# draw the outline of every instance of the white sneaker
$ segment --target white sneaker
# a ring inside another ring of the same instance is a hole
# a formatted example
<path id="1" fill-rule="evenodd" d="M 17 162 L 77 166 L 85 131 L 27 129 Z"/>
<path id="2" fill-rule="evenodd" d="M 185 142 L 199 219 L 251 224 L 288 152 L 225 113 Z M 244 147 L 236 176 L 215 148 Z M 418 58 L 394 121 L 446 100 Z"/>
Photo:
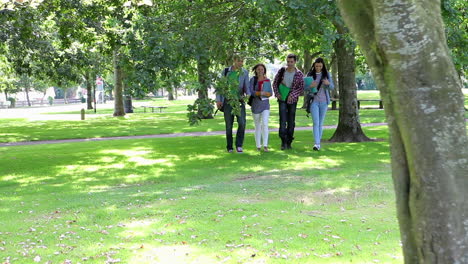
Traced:
<path id="1" fill-rule="evenodd" d="M 313 150 L 318 151 L 320 150 L 320 145 L 315 144 L 313 147 Z"/>

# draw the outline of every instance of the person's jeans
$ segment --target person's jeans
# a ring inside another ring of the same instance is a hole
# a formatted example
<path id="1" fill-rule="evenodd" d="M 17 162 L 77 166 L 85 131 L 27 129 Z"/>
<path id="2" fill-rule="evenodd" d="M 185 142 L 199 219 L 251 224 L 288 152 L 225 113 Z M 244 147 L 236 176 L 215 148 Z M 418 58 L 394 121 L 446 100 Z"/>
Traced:
<path id="1" fill-rule="evenodd" d="M 263 146 L 266 147 L 268 146 L 268 137 L 269 135 L 268 122 L 270 110 L 265 110 L 258 114 L 253 114 L 254 121 L 255 125 L 255 138 L 256 146 L 257 148 L 261 148 L 262 144 L 262 137 L 263 139 Z"/>
<path id="2" fill-rule="evenodd" d="M 288 104 L 287 102 L 283 101 L 278 101 L 279 103 L 279 113 L 280 121 L 279 136 L 281 139 L 283 144 L 291 144 L 294 138 L 295 120 L 297 104 L 297 102 L 292 104 Z"/>
<path id="3" fill-rule="evenodd" d="M 326 114 L 328 108 L 328 104 L 325 102 L 313 102 L 310 107 L 310 112 L 312 113 L 313 129 L 314 140 L 316 145 L 320 146 L 323 130 L 323 125 Z"/>
<path id="4" fill-rule="evenodd" d="M 233 149 L 233 137 L 232 132 L 234 120 L 234 115 L 231 113 L 232 109 L 231 105 L 227 101 L 224 104 L 224 116 L 226 131 L 227 150 Z M 241 105 L 241 114 L 236 116 L 238 125 L 236 136 L 236 147 L 242 147 L 244 139 L 246 123 L 246 114 L 245 105 L 243 102 Z"/>

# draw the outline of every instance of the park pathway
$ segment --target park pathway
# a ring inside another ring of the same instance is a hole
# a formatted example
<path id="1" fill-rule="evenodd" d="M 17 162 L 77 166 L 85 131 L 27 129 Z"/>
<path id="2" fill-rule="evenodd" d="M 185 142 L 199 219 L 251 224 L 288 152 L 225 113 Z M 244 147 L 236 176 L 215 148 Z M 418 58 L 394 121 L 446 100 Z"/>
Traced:
<path id="1" fill-rule="evenodd" d="M 220 135 L 225 135 L 225 131 L 213 131 L 211 132 L 190 132 L 182 133 L 160 134 L 129 136 L 106 137 L 98 138 L 74 139 L 53 140 L 35 141 L 28 141 L 5 143 L 0 143 L 0 147 L 32 145 L 51 144 L 68 143 L 81 142 L 114 140 L 135 139 L 162 138 L 185 137 L 205 136 Z M 379 126 L 387 125 L 387 123 L 367 123 L 365 124 L 361 124 L 362 127 L 366 127 Z M 295 130 L 300 131 L 308 130 L 312 131 L 312 127 L 296 127 Z M 331 126 L 324 126 L 324 129 L 335 129 L 336 125 Z M 277 132 L 279 128 L 272 128 L 269 132 Z M 245 131 L 248 133 L 254 133 L 254 130 L 250 129 Z"/>

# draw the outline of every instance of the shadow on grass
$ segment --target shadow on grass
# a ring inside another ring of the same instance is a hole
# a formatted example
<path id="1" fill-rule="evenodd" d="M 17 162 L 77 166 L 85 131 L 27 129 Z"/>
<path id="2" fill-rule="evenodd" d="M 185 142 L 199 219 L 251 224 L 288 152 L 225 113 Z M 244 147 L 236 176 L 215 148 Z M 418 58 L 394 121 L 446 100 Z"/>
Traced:
<path id="1" fill-rule="evenodd" d="M 299 132 L 292 151 L 280 151 L 274 147 L 279 145 L 279 140 L 272 135 L 272 152 L 267 153 L 254 151 L 253 137 L 247 136 L 244 154 L 226 153 L 224 149 L 225 139 L 221 136 L 113 141 L 105 142 L 93 142 L 4 148 L 0 152 L 4 158 L 0 161 L 2 186 L 8 185 L 13 192 L 34 187 L 34 192 L 49 192 L 56 191 L 85 192 L 101 190 L 122 184 L 133 184 L 145 182 L 157 183 L 196 184 L 228 179 L 232 177 L 249 175 L 260 176 L 267 174 L 276 176 L 289 175 L 320 177 L 332 170 L 334 177 L 375 168 L 376 162 L 389 163 L 388 144 L 384 142 L 336 144 L 325 144 L 321 152 L 312 152 L 312 139 L 309 131 Z M 354 188 L 353 181 L 344 181 L 335 184 Z M 325 131 L 325 137 L 330 135 L 331 131 Z"/>
<path id="2" fill-rule="evenodd" d="M 342 250 L 347 255 L 369 260 L 375 250 L 370 242 L 364 245 L 362 241 L 375 236 L 367 230 L 370 224 L 362 222 L 361 215 L 378 203 L 372 201 L 357 212 L 341 213 L 342 201 L 331 200 L 327 193 L 340 193 L 343 199 L 371 186 L 375 189 L 389 171 L 388 142 L 325 144 L 320 152 L 313 152 L 311 131 L 300 131 L 292 151 L 281 151 L 275 148 L 280 143 L 275 134 L 271 134 L 271 153 L 255 152 L 253 137 L 246 137 L 245 154 L 229 154 L 224 151 L 225 139 L 221 136 L 94 142 L 0 148 L 0 185 L 3 221 L 18 217 L 17 211 L 41 205 L 39 215 L 32 214 L 20 215 L 21 221 L 31 223 L 35 230 L 54 225 L 57 234 L 44 232 L 37 236 L 53 242 L 60 235 L 60 244 L 49 242 L 49 247 L 35 251 L 53 256 L 55 251 L 62 252 L 67 259 L 98 261 L 121 258 L 129 263 L 162 262 L 169 260 L 214 262 L 226 259 L 227 263 L 249 262 L 256 253 L 255 260 L 277 260 L 281 263 L 290 263 L 291 258 L 307 259 L 307 254 L 317 254 L 317 258 L 330 258 L 330 263 L 339 263 L 335 250 Z M 378 242 L 387 245 L 397 244 L 394 234 L 399 232 L 388 232 L 388 225 L 380 221 L 389 221 L 394 228 L 395 223 L 390 211 L 379 211 L 379 218 L 372 222 L 372 227 L 380 238 Z M 17 245 L 30 238 L 31 231 L 18 230 L 4 239 Z M 374 127 L 373 135 L 386 134 Z M 7 224 L 2 229 L 11 230 L 14 226 Z M 386 255 L 395 250 L 382 248 Z M 20 205 L 20 201 L 27 201 L 28 207 Z M 325 131 L 325 137 L 331 136 L 332 131 Z M 344 217 L 350 226 L 341 224 Z M 359 249 L 350 249 L 354 245 L 359 245 Z M 79 239 L 72 233 L 78 231 Z M 331 226 L 324 228 L 324 222 Z"/>

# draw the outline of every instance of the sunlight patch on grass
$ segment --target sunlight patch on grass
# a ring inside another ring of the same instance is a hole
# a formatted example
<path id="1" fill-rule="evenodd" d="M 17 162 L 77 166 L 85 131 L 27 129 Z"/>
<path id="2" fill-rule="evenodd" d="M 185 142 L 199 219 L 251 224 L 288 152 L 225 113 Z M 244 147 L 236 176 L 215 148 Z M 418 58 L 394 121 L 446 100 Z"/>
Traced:
<path id="1" fill-rule="evenodd" d="M 159 164 L 166 166 L 174 166 L 174 164 L 167 161 L 170 161 L 167 159 L 149 159 L 142 157 L 132 157 L 127 160 L 131 162 L 137 163 L 137 165 L 143 166 Z"/>
<path id="2" fill-rule="evenodd" d="M 24 177 L 20 179 L 15 180 L 22 185 L 26 186 L 34 183 L 39 184 L 43 182 L 48 180 L 53 179 L 53 177 L 47 176 L 42 177 L 36 176 L 33 176 L 29 177 Z"/>
<path id="3" fill-rule="evenodd" d="M 2 180 L 3 181 L 13 181 L 19 176 L 15 175 L 5 175 L 1 178 Z"/>
<path id="4" fill-rule="evenodd" d="M 99 166 L 83 166 L 80 168 L 84 170 L 82 171 L 89 172 L 96 172 L 100 170 L 102 168 Z M 119 165 L 117 164 L 112 165 L 111 167 L 115 165 Z"/>
<path id="5" fill-rule="evenodd" d="M 191 160 L 209 160 L 218 158 L 220 156 L 209 154 L 199 154 L 195 156 L 192 156 L 188 159 Z"/>
<path id="6" fill-rule="evenodd" d="M 134 252 L 135 254 L 129 259 L 129 263 L 215 263 L 217 259 L 201 254 L 196 254 L 195 250 L 192 246 L 184 245 L 161 246 L 155 245 L 149 245 L 145 246 Z M 197 255 L 196 262 L 192 262 L 193 260 L 192 255 Z"/>

